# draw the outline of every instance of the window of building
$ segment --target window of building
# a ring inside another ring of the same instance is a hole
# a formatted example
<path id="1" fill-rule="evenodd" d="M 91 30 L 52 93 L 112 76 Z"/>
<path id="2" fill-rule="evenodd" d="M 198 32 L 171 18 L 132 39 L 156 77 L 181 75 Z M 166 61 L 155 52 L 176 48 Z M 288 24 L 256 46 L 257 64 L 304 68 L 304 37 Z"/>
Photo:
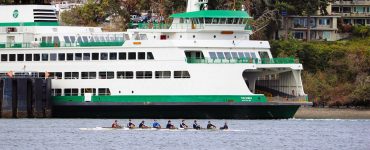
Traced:
<path id="1" fill-rule="evenodd" d="M 108 53 L 100 53 L 100 60 L 108 60 Z"/>
<path id="2" fill-rule="evenodd" d="M 119 52 L 119 60 L 126 60 L 126 52 Z"/>
<path id="3" fill-rule="evenodd" d="M 295 32 L 294 34 L 294 38 L 297 39 L 303 39 L 303 32 Z"/>
<path id="4" fill-rule="evenodd" d="M 57 59 L 57 54 L 55 53 L 51 53 L 50 56 L 50 61 L 56 61 Z"/>
<path id="5" fill-rule="evenodd" d="M 17 61 L 24 61 L 24 54 L 17 54 Z"/>
<path id="6" fill-rule="evenodd" d="M 136 78 L 139 79 L 148 79 L 152 78 L 152 71 L 136 71 Z"/>
<path id="7" fill-rule="evenodd" d="M 91 56 L 92 60 L 99 60 L 99 53 L 92 53 Z"/>
<path id="8" fill-rule="evenodd" d="M 138 52 L 138 59 L 141 60 L 145 60 L 145 52 Z"/>
<path id="9" fill-rule="evenodd" d="M 190 75 L 188 71 L 174 71 L 174 78 L 190 78 Z"/>
<path id="10" fill-rule="evenodd" d="M 136 60 L 136 52 L 129 52 L 128 55 L 128 60 Z"/>
<path id="11" fill-rule="evenodd" d="M 9 61 L 15 61 L 16 59 L 16 54 L 9 54 Z"/>
<path id="12" fill-rule="evenodd" d="M 75 60 L 82 60 L 82 53 L 76 53 L 74 54 L 75 56 Z"/>
<path id="13" fill-rule="evenodd" d="M 153 52 L 147 52 L 147 59 L 149 60 L 153 60 L 154 58 L 153 54 L 151 53 Z"/>
<path id="14" fill-rule="evenodd" d="M 32 54 L 25 54 L 26 58 L 26 61 L 32 61 Z"/>
<path id="15" fill-rule="evenodd" d="M 109 88 L 99 88 L 98 91 L 98 95 L 106 96 L 110 95 L 110 91 Z"/>
<path id="16" fill-rule="evenodd" d="M 33 60 L 36 61 L 40 61 L 41 57 L 40 59 L 40 54 L 33 54 Z"/>
<path id="17" fill-rule="evenodd" d="M 155 78 L 171 78 L 171 71 L 155 71 Z"/>
<path id="18" fill-rule="evenodd" d="M 42 56 L 42 61 L 48 61 L 49 57 L 49 55 L 50 54 L 44 53 L 40 56 Z"/>
<path id="19" fill-rule="evenodd" d="M 96 79 L 96 72 L 81 72 L 81 78 L 84 79 Z"/>
<path id="20" fill-rule="evenodd" d="M 83 53 L 83 60 L 90 60 L 90 53 Z"/>
<path id="21" fill-rule="evenodd" d="M 73 55 L 75 54 L 71 53 L 67 53 L 66 55 L 67 61 L 73 61 Z"/>
<path id="22" fill-rule="evenodd" d="M 117 71 L 117 78 L 120 79 L 133 79 L 133 78 L 134 74 L 133 76 L 133 71 Z"/>
<path id="23" fill-rule="evenodd" d="M 65 72 L 64 75 L 64 79 L 79 79 L 79 72 Z"/>
<path id="24" fill-rule="evenodd" d="M 8 59 L 8 55 L 6 54 L 1 54 L 1 61 L 7 61 Z"/>
<path id="25" fill-rule="evenodd" d="M 85 93 L 93 93 L 91 94 L 96 95 L 96 89 L 94 88 L 82 88 L 80 89 L 81 93 L 81 96 L 84 96 Z"/>
<path id="26" fill-rule="evenodd" d="M 115 52 L 110 52 L 109 55 L 109 59 L 112 60 L 117 60 L 117 53 Z"/>
<path id="27" fill-rule="evenodd" d="M 61 61 L 65 61 L 65 53 L 59 53 L 58 56 L 58 60 Z"/>
<path id="28" fill-rule="evenodd" d="M 62 96 L 62 89 L 52 89 L 51 92 L 52 96 Z"/>

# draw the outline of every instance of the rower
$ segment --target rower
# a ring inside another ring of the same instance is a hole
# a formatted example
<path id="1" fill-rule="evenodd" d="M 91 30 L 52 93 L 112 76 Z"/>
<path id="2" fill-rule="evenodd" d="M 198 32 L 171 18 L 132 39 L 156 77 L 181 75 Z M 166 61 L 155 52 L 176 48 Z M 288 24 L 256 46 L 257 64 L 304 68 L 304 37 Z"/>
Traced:
<path id="1" fill-rule="evenodd" d="M 121 126 L 119 125 L 117 120 L 116 119 L 112 125 L 112 128 L 121 128 Z"/>
<path id="2" fill-rule="evenodd" d="M 161 127 L 161 125 L 156 121 L 158 120 L 154 120 L 153 127 L 154 128 L 160 129 Z"/>
<path id="3" fill-rule="evenodd" d="M 189 127 L 185 124 L 185 120 L 182 120 L 182 123 L 180 124 L 180 128 L 187 128 Z"/>
<path id="4" fill-rule="evenodd" d="M 139 125 L 139 128 L 147 128 L 149 127 L 144 124 L 145 123 L 144 119 Z"/>
<path id="5" fill-rule="evenodd" d="M 217 127 L 215 125 L 211 124 L 210 120 L 209 122 L 208 120 L 207 129 L 215 129 Z"/>
<path id="6" fill-rule="evenodd" d="M 134 125 L 131 121 L 131 119 L 129 119 L 129 124 L 128 122 L 127 127 L 131 129 L 134 128 L 135 128 L 135 123 Z"/>
<path id="7" fill-rule="evenodd" d="M 223 127 L 220 127 L 221 130 L 227 130 L 228 128 L 228 126 L 226 122 L 225 123 Z"/>
<path id="8" fill-rule="evenodd" d="M 169 120 L 166 126 L 167 129 L 175 129 L 175 127 L 171 122 L 171 120 Z"/>
<path id="9" fill-rule="evenodd" d="M 195 129 L 201 129 L 200 125 L 198 125 L 196 120 L 194 120 L 193 127 Z"/>

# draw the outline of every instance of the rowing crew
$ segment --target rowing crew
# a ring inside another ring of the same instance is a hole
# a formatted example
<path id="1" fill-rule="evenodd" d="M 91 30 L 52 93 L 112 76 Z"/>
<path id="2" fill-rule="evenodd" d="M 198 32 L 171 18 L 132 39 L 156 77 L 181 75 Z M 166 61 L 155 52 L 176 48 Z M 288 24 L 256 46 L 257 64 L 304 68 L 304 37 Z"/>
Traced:
<path id="1" fill-rule="evenodd" d="M 152 123 L 152 128 L 160 129 L 162 128 L 159 122 L 156 121 L 158 120 L 154 120 L 153 125 Z M 171 120 L 168 120 L 166 127 L 168 129 L 177 129 L 177 127 L 174 127 L 176 126 L 172 124 Z M 188 125 L 185 122 L 185 120 L 182 120 L 181 124 L 180 122 L 180 128 L 186 129 L 190 129 Z M 198 129 L 196 130 L 203 129 L 197 122 L 198 121 L 194 120 L 193 127 L 193 129 Z M 132 120 L 130 119 L 129 118 L 129 123 L 127 124 L 127 128 L 133 129 L 136 128 L 136 125 L 130 121 Z M 139 125 L 138 127 L 141 128 L 145 129 L 147 128 L 151 128 L 150 126 L 146 126 L 145 123 L 144 119 Z M 112 125 L 112 128 L 122 128 L 122 126 L 118 124 L 118 122 L 119 121 L 115 120 Z M 218 128 L 214 125 L 209 121 L 208 120 L 207 129 L 215 129 Z M 221 130 L 225 130 L 228 129 L 228 126 L 226 122 L 225 122 L 224 126 L 220 127 Z"/>

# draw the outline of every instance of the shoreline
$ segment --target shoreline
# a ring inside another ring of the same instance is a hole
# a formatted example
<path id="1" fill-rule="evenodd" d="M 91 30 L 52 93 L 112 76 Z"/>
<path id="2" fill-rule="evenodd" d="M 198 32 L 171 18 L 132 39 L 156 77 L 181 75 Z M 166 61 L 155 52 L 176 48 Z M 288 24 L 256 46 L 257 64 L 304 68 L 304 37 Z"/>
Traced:
<path id="1" fill-rule="evenodd" d="M 370 108 L 327 108 L 307 107 L 300 107 L 296 113 L 294 117 L 296 119 L 370 119 Z"/>

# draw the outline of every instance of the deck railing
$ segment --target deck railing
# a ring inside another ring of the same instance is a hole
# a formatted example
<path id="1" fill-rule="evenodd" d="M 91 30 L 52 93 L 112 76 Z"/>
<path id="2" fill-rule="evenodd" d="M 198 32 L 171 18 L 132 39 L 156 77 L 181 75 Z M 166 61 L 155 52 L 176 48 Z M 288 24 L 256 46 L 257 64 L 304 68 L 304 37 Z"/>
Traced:
<path id="1" fill-rule="evenodd" d="M 169 29 L 204 29 L 205 26 L 207 26 L 207 24 L 199 24 L 181 23 L 174 23 L 170 24 L 162 23 L 129 23 L 129 28 L 134 29 Z M 252 30 L 252 28 L 250 25 L 246 25 L 244 29 L 247 30 Z"/>
<path id="2" fill-rule="evenodd" d="M 37 42 L 31 43 L 0 43 L 0 48 L 37 48 L 42 47 L 40 48 L 55 47 L 90 47 L 109 46 L 122 46 L 124 42 L 125 41 L 111 41 L 107 42 L 82 42 L 72 43 L 56 42 L 50 43 L 46 42 L 36 43 Z"/>
<path id="3" fill-rule="evenodd" d="M 262 59 L 256 58 L 249 58 L 231 59 L 221 59 L 203 58 L 187 58 L 184 60 L 188 63 L 199 64 L 233 64 L 244 63 L 249 64 L 247 63 L 256 64 L 295 64 L 299 63 L 298 59 L 293 58 L 289 57 L 290 58 L 260 58 Z"/>

